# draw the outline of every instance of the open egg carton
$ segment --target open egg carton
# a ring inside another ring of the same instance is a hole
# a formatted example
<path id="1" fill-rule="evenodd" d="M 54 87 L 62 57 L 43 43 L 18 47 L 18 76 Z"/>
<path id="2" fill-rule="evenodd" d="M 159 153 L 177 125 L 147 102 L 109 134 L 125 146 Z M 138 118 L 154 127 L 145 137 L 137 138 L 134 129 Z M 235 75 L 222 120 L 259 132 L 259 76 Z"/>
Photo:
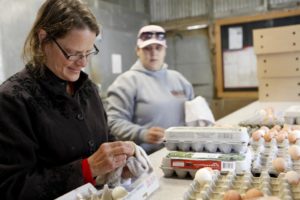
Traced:
<path id="1" fill-rule="evenodd" d="M 246 171 L 250 171 L 251 161 L 252 156 L 250 151 L 248 151 L 244 154 L 230 153 L 232 154 L 210 153 L 186 152 L 172 151 L 167 154 L 167 156 L 163 158 L 161 168 L 163 172 L 165 177 L 172 177 L 185 178 L 189 176 L 194 177 L 197 170 L 201 168 L 208 167 L 212 168 L 213 170 L 224 171 L 233 171 L 239 173 L 245 172 Z"/>
<path id="2" fill-rule="evenodd" d="M 173 151 L 179 150 L 180 151 L 184 151 L 205 152 L 214 153 L 218 152 L 223 153 L 243 153 L 247 151 L 247 147 L 249 142 L 249 135 L 246 127 L 241 127 L 233 128 L 215 127 L 171 127 L 165 131 L 165 145 L 168 150 Z"/>
<path id="3" fill-rule="evenodd" d="M 183 200 L 223 200 L 224 194 L 229 190 L 235 190 L 239 192 L 243 196 L 249 188 L 256 188 L 262 192 L 266 196 L 274 196 L 278 197 L 283 200 L 300 200 L 300 185 L 295 185 L 289 184 L 285 177 L 285 173 L 280 173 L 276 178 L 270 176 L 268 172 L 264 171 L 258 176 L 254 176 L 249 172 L 242 173 L 226 172 L 214 172 L 214 174 L 211 182 L 203 183 L 202 184 L 197 180 L 193 180 L 184 196 Z"/>
<path id="4" fill-rule="evenodd" d="M 252 160 L 251 169 L 252 173 L 260 173 L 267 170 L 270 174 L 278 174 L 276 170 L 274 168 L 272 164 L 272 162 L 275 158 L 279 157 L 284 159 L 286 164 L 285 172 L 286 171 L 293 170 L 299 173 L 300 173 L 300 160 L 292 160 L 290 154 L 289 156 L 288 150 L 290 145 L 287 139 L 283 140 L 280 144 L 274 138 L 269 142 L 265 142 L 263 138 L 259 139 L 261 140 L 255 142 L 251 140 L 250 150 L 252 153 Z"/>
<path id="5" fill-rule="evenodd" d="M 300 125 L 300 106 L 293 105 L 293 106 L 288 107 L 284 112 L 284 119 L 285 123 L 290 124 L 296 124 Z"/>
<path id="6" fill-rule="evenodd" d="M 263 126 L 271 127 L 275 125 L 279 125 L 282 126 L 285 122 L 282 112 L 274 112 L 276 111 L 272 108 L 266 108 L 255 111 L 255 113 L 247 119 L 240 122 L 239 125 L 245 127 L 249 127 L 254 128 L 258 127 Z"/>
<path id="7" fill-rule="evenodd" d="M 153 192 L 159 188 L 159 181 L 152 169 L 150 172 L 142 174 L 142 175 L 130 183 L 126 182 L 110 190 L 107 186 L 101 190 L 97 190 L 93 185 L 89 183 L 82 186 L 73 190 L 62 196 L 54 200 L 138 200 L 136 199 L 143 200 L 147 199 Z"/>
<path id="8" fill-rule="evenodd" d="M 292 131 L 295 125 L 286 125 L 282 128 L 276 125 L 270 129 L 265 127 L 261 127 L 257 130 L 251 132 L 250 146 L 249 149 L 252 153 L 252 164 L 251 171 L 254 173 L 259 173 L 266 170 L 271 174 L 275 174 L 276 176 L 278 170 L 274 169 L 273 162 L 276 158 L 281 158 L 281 162 L 284 169 L 280 170 L 288 171 L 293 170 L 300 173 L 300 140 L 298 132 L 296 130 Z"/>

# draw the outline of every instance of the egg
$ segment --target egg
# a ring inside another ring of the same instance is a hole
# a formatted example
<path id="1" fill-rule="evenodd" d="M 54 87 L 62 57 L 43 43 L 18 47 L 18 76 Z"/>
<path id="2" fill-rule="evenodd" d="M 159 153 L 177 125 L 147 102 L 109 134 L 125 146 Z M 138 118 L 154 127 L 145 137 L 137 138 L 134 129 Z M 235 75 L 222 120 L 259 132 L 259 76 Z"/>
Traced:
<path id="1" fill-rule="evenodd" d="M 113 200 L 117 200 L 122 199 L 127 196 L 128 192 L 127 191 L 124 187 L 120 186 L 115 187 L 112 191 L 112 198 Z"/>
<path id="2" fill-rule="evenodd" d="M 265 133 L 271 130 L 266 126 L 261 126 L 259 130 L 265 131 L 263 132 Z"/>
<path id="3" fill-rule="evenodd" d="M 289 184 L 294 185 L 298 185 L 300 181 L 300 175 L 295 171 L 290 171 L 286 173 L 284 178 L 286 179 Z"/>
<path id="4" fill-rule="evenodd" d="M 197 171 L 195 175 L 195 178 L 194 179 L 201 185 L 203 185 L 207 183 L 211 183 L 213 179 L 212 174 L 212 169 L 210 168 L 202 168 L 198 170 Z"/>
<path id="5" fill-rule="evenodd" d="M 224 195 L 223 200 L 242 200 L 241 195 L 235 190 L 228 190 Z"/>
<path id="6" fill-rule="evenodd" d="M 280 134 L 281 134 L 285 135 L 286 139 L 288 135 L 288 131 L 286 130 L 281 130 L 277 133 Z"/>
<path id="7" fill-rule="evenodd" d="M 265 133 L 263 137 L 264 137 L 265 142 L 270 142 L 275 135 L 276 133 L 277 135 L 277 131 L 273 130 L 268 131 L 267 133 Z"/>
<path id="8" fill-rule="evenodd" d="M 286 136 L 284 133 L 280 133 L 275 136 L 277 143 L 281 143 L 285 140 Z"/>
<path id="9" fill-rule="evenodd" d="M 252 188 L 252 189 L 247 190 L 243 198 L 244 200 L 248 200 L 260 197 L 263 197 L 264 196 L 262 192 L 256 188 Z"/>
<path id="10" fill-rule="evenodd" d="M 257 130 L 253 132 L 251 138 L 252 136 L 253 141 L 259 141 L 262 137 L 264 135 L 264 131 L 262 130 Z"/>
<path id="11" fill-rule="evenodd" d="M 293 160 L 300 160 L 300 146 L 296 145 L 291 145 L 288 150 L 289 155 L 290 155 Z"/>
<path id="12" fill-rule="evenodd" d="M 280 172 L 284 172 L 285 171 L 287 167 L 287 163 L 286 162 L 283 158 L 279 157 L 278 157 L 272 161 L 272 165 L 275 170 L 280 173 Z"/>
<path id="13" fill-rule="evenodd" d="M 281 130 L 281 126 L 280 125 L 277 125 L 273 126 L 271 130 L 281 131 L 279 130 Z"/>
<path id="14" fill-rule="evenodd" d="M 298 139 L 300 139 L 300 130 L 294 130 L 288 134 L 288 137 L 289 143 L 294 144 L 295 144 Z"/>

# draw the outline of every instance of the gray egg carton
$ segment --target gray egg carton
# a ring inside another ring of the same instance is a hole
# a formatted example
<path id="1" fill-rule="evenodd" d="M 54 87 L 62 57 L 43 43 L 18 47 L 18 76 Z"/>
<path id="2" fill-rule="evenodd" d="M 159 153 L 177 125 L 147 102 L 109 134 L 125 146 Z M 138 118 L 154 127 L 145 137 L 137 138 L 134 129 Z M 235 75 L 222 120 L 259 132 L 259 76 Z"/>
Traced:
<path id="1" fill-rule="evenodd" d="M 300 200 L 300 188 L 298 184 L 298 186 L 290 185 L 284 177 L 286 173 L 280 173 L 277 178 L 271 177 L 268 172 L 264 171 L 257 177 L 253 176 L 250 172 L 242 173 L 227 172 L 227 173 L 222 172 L 220 173 L 214 173 L 213 177 L 212 182 L 201 185 L 198 181 L 194 180 L 190 185 L 188 189 L 184 194 L 183 200 L 223 200 L 224 195 L 228 190 L 232 189 L 237 191 L 243 196 L 247 190 L 252 188 L 256 188 L 263 192 L 264 196 L 276 196 L 283 200 Z"/>
<path id="2" fill-rule="evenodd" d="M 179 178 L 185 178 L 188 176 L 194 177 L 197 170 L 204 167 L 209 167 L 215 170 L 224 171 L 233 171 L 239 173 L 245 172 L 246 171 L 250 171 L 251 161 L 251 153 L 252 152 L 248 151 L 244 154 L 233 154 L 207 153 L 187 152 L 171 151 L 167 156 L 163 158 L 161 168 L 163 172 L 165 177 L 171 177 L 176 176 Z"/>
<path id="3" fill-rule="evenodd" d="M 278 157 L 282 157 L 285 161 L 287 165 L 286 170 L 286 171 L 293 170 L 299 173 L 300 173 L 300 160 L 296 161 L 293 161 L 290 156 L 288 152 L 288 149 L 290 145 L 287 139 L 286 139 L 281 143 L 277 143 L 275 139 L 274 138 L 269 142 L 265 142 L 263 138 L 262 138 L 258 141 L 252 141 L 250 142 L 250 146 L 249 148 L 252 153 L 252 157 L 251 170 L 254 173 L 260 173 L 263 171 L 267 171 L 271 174 L 278 174 L 278 172 L 273 168 L 272 163 L 273 160 Z"/>
<path id="4" fill-rule="evenodd" d="M 168 150 L 173 151 L 179 150 L 180 151 L 206 152 L 213 153 L 219 152 L 224 153 L 243 153 L 247 151 L 247 147 L 249 142 L 249 135 L 246 127 L 242 127 L 234 128 L 212 127 L 171 127 L 165 131 L 165 145 Z"/>

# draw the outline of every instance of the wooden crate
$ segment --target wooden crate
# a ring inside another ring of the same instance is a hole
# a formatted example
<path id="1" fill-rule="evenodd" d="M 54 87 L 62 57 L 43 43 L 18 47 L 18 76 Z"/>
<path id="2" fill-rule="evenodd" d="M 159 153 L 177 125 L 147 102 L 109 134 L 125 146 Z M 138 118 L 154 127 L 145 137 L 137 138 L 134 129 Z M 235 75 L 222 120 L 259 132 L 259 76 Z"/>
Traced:
<path id="1" fill-rule="evenodd" d="M 300 51 L 300 25 L 289 25 L 291 26 L 286 26 L 271 28 L 257 29 L 253 31 L 253 40 L 254 44 L 255 52 L 257 55 L 264 54 L 276 53 L 291 52 Z"/>
<path id="2" fill-rule="evenodd" d="M 257 65 L 258 79 L 264 78 L 279 77 L 300 77 L 300 51 L 296 52 L 286 53 L 266 54 L 263 54 L 257 55 Z"/>
<path id="3" fill-rule="evenodd" d="M 276 78 L 265 78 L 259 79 L 259 100 L 262 101 L 300 101 L 300 77 L 278 77 Z"/>

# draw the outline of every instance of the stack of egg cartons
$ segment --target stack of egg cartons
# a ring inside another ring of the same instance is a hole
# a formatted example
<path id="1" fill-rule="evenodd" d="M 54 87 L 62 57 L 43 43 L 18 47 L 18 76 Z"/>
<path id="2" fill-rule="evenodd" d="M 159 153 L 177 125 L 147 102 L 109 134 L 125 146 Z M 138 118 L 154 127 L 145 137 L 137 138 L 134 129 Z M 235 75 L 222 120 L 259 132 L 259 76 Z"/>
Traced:
<path id="1" fill-rule="evenodd" d="M 300 100 L 300 25 L 292 25 L 290 26 L 284 26 L 272 28 L 257 29 L 253 31 L 254 50 L 257 56 L 257 64 L 259 87 L 259 101 L 296 101 Z"/>
<path id="2" fill-rule="evenodd" d="M 248 149 L 249 137 L 246 127 L 224 128 L 226 127 L 172 127 L 166 130 L 166 139 L 165 146 L 170 151 L 167 156 L 163 158 L 161 167 L 166 177 L 174 176 L 174 174 L 181 178 L 185 177 L 189 174 L 193 177 L 198 169 L 206 167 L 210 167 L 214 170 L 225 171 L 232 171 L 236 173 L 242 173 L 246 171 L 250 171 L 251 163 L 251 154 Z"/>

